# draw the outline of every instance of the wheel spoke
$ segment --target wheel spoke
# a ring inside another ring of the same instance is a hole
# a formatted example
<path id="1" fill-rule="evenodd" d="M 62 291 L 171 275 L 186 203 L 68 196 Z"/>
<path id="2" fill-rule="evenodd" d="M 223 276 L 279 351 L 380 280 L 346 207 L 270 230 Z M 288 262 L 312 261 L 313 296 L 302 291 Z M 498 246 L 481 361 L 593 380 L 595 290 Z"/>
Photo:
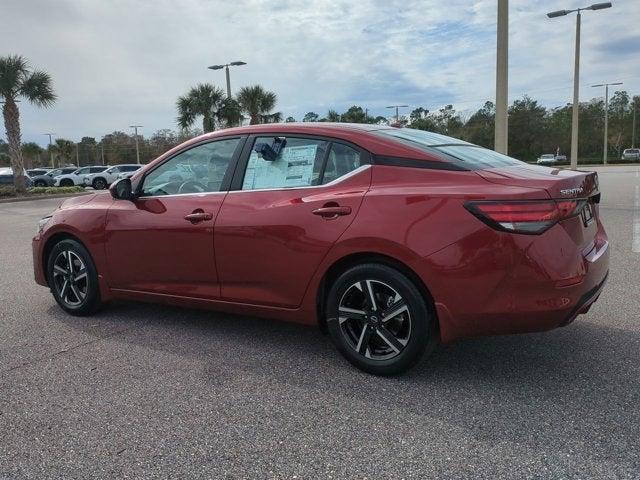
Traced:
<path id="1" fill-rule="evenodd" d="M 58 265 L 54 265 L 54 274 L 59 274 L 66 275 L 69 273 L 68 270 L 65 269 Z"/>
<path id="2" fill-rule="evenodd" d="M 60 296 L 64 301 L 68 301 L 67 297 L 69 288 L 69 284 L 68 280 L 65 279 L 63 284 L 60 290 Z"/>
<path id="3" fill-rule="evenodd" d="M 364 325 L 357 344 L 356 349 L 360 354 L 366 355 L 370 339 L 371 339 L 372 331 L 368 326 L 369 325 Z"/>
<path id="4" fill-rule="evenodd" d="M 73 269 L 73 263 L 71 254 L 71 250 L 66 252 L 68 265 L 69 272 L 73 274 L 74 270 Z"/>
<path id="5" fill-rule="evenodd" d="M 408 311 L 408 307 L 405 301 L 400 297 L 400 300 L 396 302 L 382 312 L 381 316 L 383 317 L 383 322 L 386 322 L 396 317 L 402 313 Z"/>
<path id="6" fill-rule="evenodd" d="M 86 268 L 85 270 L 84 268 L 77 272 L 77 273 L 74 279 L 75 282 L 77 282 L 82 279 L 87 277 L 87 275 Z"/>
<path id="7" fill-rule="evenodd" d="M 369 300 L 370 305 L 372 310 L 375 311 L 377 310 L 377 304 L 373 290 L 373 282 L 370 280 L 366 280 L 366 283 Z"/>
<path id="8" fill-rule="evenodd" d="M 365 311 L 341 306 L 339 309 L 339 319 L 340 323 L 341 323 L 348 319 L 362 320 L 364 321 L 366 315 Z"/>
<path id="9" fill-rule="evenodd" d="M 80 291 L 74 284 L 71 284 L 70 288 L 76 297 L 77 301 L 80 302 L 84 299 L 85 295 L 85 294 Z"/>
<path id="10" fill-rule="evenodd" d="M 377 335 L 383 339 L 396 353 L 400 352 L 404 346 L 387 328 L 381 325 L 376 331 Z"/>

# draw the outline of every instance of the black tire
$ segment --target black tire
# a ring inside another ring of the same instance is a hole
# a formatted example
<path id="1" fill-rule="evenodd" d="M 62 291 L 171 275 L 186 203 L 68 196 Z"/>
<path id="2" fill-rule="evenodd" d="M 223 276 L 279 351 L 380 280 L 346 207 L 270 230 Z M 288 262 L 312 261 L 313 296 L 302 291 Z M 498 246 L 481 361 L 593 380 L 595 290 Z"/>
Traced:
<path id="1" fill-rule="evenodd" d="M 74 186 L 74 182 L 72 180 L 68 179 L 62 179 L 60 182 L 60 186 L 63 187 L 70 187 Z"/>
<path id="2" fill-rule="evenodd" d="M 46 187 L 47 185 L 45 181 L 41 180 L 37 180 L 34 182 L 34 186 L 37 187 Z"/>
<path id="3" fill-rule="evenodd" d="M 92 185 L 95 190 L 101 190 L 106 188 L 107 187 L 107 183 L 105 179 L 101 178 L 97 178 L 93 180 Z"/>
<path id="4" fill-rule="evenodd" d="M 65 239 L 57 243 L 52 249 L 47 260 L 47 276 L 49 285 L 54 298 L 63 310 L 72 315 L 79 316 L 87 316 L 98 310 L 101 305 L 97 271 L 91 256 L 85 247 L 77 241 L 72 239 Z M 71 272 L 69 272 L 69 258 L 71 258 Z"/>
<path id="5" fill-rule="evenodd" d="M 387 376 L 403 373 L 418 363 L 426 352 L 431 352 L 437 343 L 435 316 L 432 309 L 414 283 L 398 270 L 382 264 L 370 263 L 353 267 L 341 274 L 330 288 L 326 303 L 327 327 L 334 344 L 346 359 L 356 367 L 371 374 Z M 373 302 L 369 292 L 371 287 Z M 375 307 L 370 306 L 375 301 Z"/>

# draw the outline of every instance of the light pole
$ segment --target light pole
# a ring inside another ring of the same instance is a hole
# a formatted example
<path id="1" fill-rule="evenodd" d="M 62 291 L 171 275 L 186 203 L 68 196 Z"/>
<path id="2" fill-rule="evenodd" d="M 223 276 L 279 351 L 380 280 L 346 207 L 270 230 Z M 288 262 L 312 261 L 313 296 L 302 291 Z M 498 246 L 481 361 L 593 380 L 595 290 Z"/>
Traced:
<path id="1" fill-rule="evenodd" d="M 229 74 L 229 66 L 239 66 L 246 65 L 246 62 L 240 61 L 234 61 L 236 62 L 231 62 L 227 64 L 209 66 L 208 68 L 213 70 L 217 70 L 225 68 L 226 80 L 227 94 L 227 98 L 231 99 L 230 75 Z"/>
<path id="2" fill-rule="evenodd" d="M 49 145 L 50 159 L 50 163 L 52 168 L 55 168 L 53 159 L 52 144 L 52 135 L 56 134 L 54 133 L 45 133 L 42 135 L 48 136 L 49 138 Z"/>
<path id="3" fill-rule="evenodd" d="M 611 2 L 606 2 L 602 3 L 597 3 L 587 7 L 569 10 L 562 10 L 551 12 L 546 15 L 550 18 L 554 18 L 567 15 L 577 11 L 576 24 L 575 53 L 574 68 L 574 84 L 573 99 L 572 122 L 571 147 L 571 169 L 577 169 L 578 157 L 578 128 L 579 106 L 579 69 L 580 47 L 581 12 L 584 10 L 597 10 L 609 8 L 612 6 Z"/>
<path id="4" fill-rule="evenodd" d="M 142 128 L 144 126 L 140 125 L 133 125 L 129 126 L 135 130 L 135 136 L 136 152 L 137 164 L 140 164 L 139 148 L 138 141 L 138 128 Z"/>
<path id="5" fill-rule="evenodd" d="M 494 141 L 494 151 L 507 155 L 508 150 L 508 0 L 498 0 L 497 47 L 496 80 L 495 134 Z"/>
<path id="6" fill-rule="evenodd" d="M 632 131 L 632 147 L 630 148 L 635 148 L 636 132 L 636 116 L 638 104 L 637 97 L 636 98 L 633 104 L 633 110 Z"/>
<path id="7" fill-rule="evenodd" d="M 393 106 L 388 106 L 385 108 L 394 109 L 395 107 L 395 112 L 396 124 L 399 123 L 399 108 L 406 108 L 409 106 L 407 105 L 391 105 Z"/>
<path id="8" fill-rule="evenodd" d="M 609 102 L 608 99 L 609 85 L 622 85 L 622 82 L 616 82 L 614 83 L 606 83 L 593 85 L 590 87 L 605 87 L 605 103 L 604 132 L 603 155 L 603 164 L 606 165 L 608 157 L 608 106 Z"/>

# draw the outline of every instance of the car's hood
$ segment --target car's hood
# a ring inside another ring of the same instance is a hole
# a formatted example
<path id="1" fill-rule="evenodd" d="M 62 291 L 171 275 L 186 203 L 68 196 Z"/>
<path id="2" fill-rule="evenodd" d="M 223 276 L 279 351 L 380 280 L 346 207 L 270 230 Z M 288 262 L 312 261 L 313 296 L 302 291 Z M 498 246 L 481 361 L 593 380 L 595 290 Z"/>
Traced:
<path id="1" fill-rule="evenodd" d="M 95 193 L 89 194 L 81 194 L 77 196 L 66 199 L 60 204 L 59 209 L 67 209 L 72 208 L 79 205 L 85 204 L 95 199 L 99 195 Z"/>

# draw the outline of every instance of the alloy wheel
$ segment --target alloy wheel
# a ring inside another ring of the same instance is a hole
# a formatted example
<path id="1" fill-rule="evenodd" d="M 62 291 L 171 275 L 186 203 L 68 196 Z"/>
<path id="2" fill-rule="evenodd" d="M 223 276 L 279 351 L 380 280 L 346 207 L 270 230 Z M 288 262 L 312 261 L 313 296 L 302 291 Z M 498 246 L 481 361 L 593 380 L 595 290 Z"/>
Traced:
<path id="1" fill-rule="evenodd" d="M 340 330 L 350 346 L 359 354 L 369 359 L 376 360 L 387 360 L 398 356 L 406 346 L 411 336 L 411 317 L 408 303 L 394 288 L 383 282 L 371 279 L 356 282 L 347 288 L 340 301 L 338 308 L 338 317 Z"/>
<path id="2" fill-rule="evenodd" d="M 60 252 L 54 260 L 53 269 L 53 284 L 60 299 L 69 307 L 79 307 L 87 296 L 89 286 L 86 265 L 80 256 L 76 253 L 70 250 L 65 250 Z"/>

